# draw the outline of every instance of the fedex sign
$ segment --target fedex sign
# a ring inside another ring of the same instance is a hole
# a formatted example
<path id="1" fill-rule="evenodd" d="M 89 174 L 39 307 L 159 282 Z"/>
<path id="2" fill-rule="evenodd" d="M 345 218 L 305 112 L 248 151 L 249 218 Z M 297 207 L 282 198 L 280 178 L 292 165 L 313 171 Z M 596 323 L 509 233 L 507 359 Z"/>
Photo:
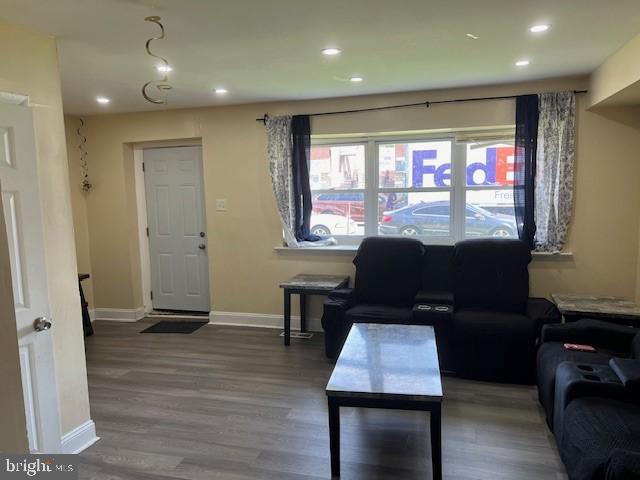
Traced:
<path id="1" fill-rule="evenodd" d="M 509 186 L 514 184 L 514 147 L 491 147 L 469 152 L 467 157 L 466 178 L 466 184 L 470 186 Z M 433 148 L 428 150 L 416 150 L 412 152 L 412 186 L 417 188 L 430 186 L 445 187 L 451 185 L 451 163 L 443 163 L 438 161 L 438 150 Z"/>

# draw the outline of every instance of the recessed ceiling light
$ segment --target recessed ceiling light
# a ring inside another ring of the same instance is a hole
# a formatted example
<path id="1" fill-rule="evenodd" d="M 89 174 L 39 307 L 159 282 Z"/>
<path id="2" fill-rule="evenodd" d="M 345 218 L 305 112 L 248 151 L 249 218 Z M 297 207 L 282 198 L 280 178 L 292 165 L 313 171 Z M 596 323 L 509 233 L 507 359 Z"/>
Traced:
<path id="1" fill-rule="evenodd" d="M 471 33 L 467 33 L 466 35 L 467 37 L 472 39 L 475 40 L 479 40 L 477 39 L 481 38 Z"/>
<path id="2" fill-rule="evenodd" d="M 360 82 L 362 82 L 364 80 L 363 77 L 358 76 L 354 76 L 349 78 L 350 81 L 355 83 Z"/>
<path id="3" fill-rule="evenodd" d="M 343 51 L 341 49 L 333 47 L 329 47 L 331 48 L 326 48 L 321 51 L 322 53 L 323 54 L 329 56 L 334 56 L 339 54 Z"/>
<path id="4" fill-rule="evenodd" d="M 530 32 L 535 33 L 541 33 L 546 31 L 550 29 L 550 25 L 546 24 L 539 24 L 531 27 L 529 28 Z"/>
<path id="5" fill-rule="evenodd" d="M 96 101 L 101 104 L 108 104 L 110 101 L 110 99 L 105 97 L 100 96 L 96 98 Z"/>
<path id="6" fill-rule="evenodd" d="M 216 94 L 224 94 L 228 93 L 228 90 L 224 88 L 217 88 L 214 90 Z"/>
<path id="7" fill-rule="evenodd" d="M 173 70 L 171 66 L 162 64 L 156 66 L 157 71 L 161 72 L 162 73 L 168 73 L 172 71 Z"/>
<path id="8" fill-rule="evenodd" d="M 515 65 L 519 67 L 524 67 L 529 65 L 530 63 L 530 61 L 528 60 L 520 60 L 516 62 Z"/>

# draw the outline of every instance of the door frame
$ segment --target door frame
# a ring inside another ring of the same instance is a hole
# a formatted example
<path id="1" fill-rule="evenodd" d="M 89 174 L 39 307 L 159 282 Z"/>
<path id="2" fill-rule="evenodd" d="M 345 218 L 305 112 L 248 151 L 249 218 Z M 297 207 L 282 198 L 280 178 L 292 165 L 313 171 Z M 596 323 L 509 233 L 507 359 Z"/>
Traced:
<path id="1" fill-rule="evenodd" d="M 133 144 L 134 178 L 135 186 L 138 235 L 141 275 L 141 286 L 144 314 L 146 315 L 153 310 L 151 295 L 151 264 L 149 238 L 146 231 L 148 225 L 145 181 L 143 167 L 144 149 L 178 147 L 198 146 L 202 147 L 202 138 L 193 138 L 193 139 L 143 142 Z M 206 183 L 204 179 L 204 157 L 202 167 L 202 176 L 205 217 L 205 230 L 208 234 L 206 196 Z M 209 291 L 210 300 L 209 305 L 209 311 L 212 311 L 212 295 Z M 211 285 L 211 271 L 208 267 L 209 283 L 209 289 Z"/>

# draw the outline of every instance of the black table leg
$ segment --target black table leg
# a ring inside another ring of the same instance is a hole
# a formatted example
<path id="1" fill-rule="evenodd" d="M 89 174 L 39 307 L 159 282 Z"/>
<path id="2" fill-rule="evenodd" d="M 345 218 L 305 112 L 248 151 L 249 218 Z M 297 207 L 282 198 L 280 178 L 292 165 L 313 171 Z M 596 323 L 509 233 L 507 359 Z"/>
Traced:
<path id="1" fill-rule="evenodd" d="M 290 345 L 290 336 L 291 314 L 291 294 L 288 289 L 284 289 L 284 342 L 285 346 Z"/>
<path id="2" fill-rule="evenodd" d="M 430 428 L 431 438 L 432 460 L 432 464 L 433 480 L 442 480 L 441 439 L 441 407 L 439 404 L 432 407 L 430 415 Z"/>
<path id="3" fill-rule="evenodd" d="M 306 304 L 306 296 L 303 292 L 299 294 L 300 300 L 300 331 L 304 333 L 305 332 L 307 331 Z"/>
<path id="4" fill-rule="evenodd" d="M 339 404 L 332 398 L 328 398 L 328 411 L 329 423 L 330 445 L 331 471 L 332 477 L 340 477 L 340 423 Z"/>

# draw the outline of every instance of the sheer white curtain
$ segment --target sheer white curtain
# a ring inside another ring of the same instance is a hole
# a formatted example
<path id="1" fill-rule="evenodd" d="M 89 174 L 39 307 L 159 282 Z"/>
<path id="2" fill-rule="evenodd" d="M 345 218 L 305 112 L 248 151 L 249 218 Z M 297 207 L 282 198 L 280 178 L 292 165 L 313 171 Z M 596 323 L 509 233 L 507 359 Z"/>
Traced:
<path id="1" fill-rule="evenodd" d="M 298 243 L 294 234 L 294 223 L 295 215 L 292 168 L 292 150 L 291 115 L 276 117 L 268 117 L 266 124 L 266 129 L 268 141 L 268 155 L 272 184 L 278 211 L 281 219 L 286 246 L 297 247 Z"/>
<path id="2" fill-rule="evenodd" d="M 295 236 L 295 210 L 292 159 L 293 143 L 291 126 L 292 116 L 268 117 L 266 124 L 266 128 L 268 143 L 268 156 L 273 190 L 275 195 L 278 212 L 281 220 L 286 246 L 294 248 L 303 247 L 320 247 L 338 244 L 334 238 L 329 238 L 314 242 L 304 241 L 298 241 Z"/>
<path id="3" fill-rule="evenodd" d="M 535 221 L 537 229 L 535 237 L 536 251 L 558 252 L 562 250 L 565 244 L 569 225 L 571 220 L 573 207 L 575 141 L 575 92 L 559 92 L 557 93 L 543 93 L 539 95 L 538 143 L 535 188 Z"/>

